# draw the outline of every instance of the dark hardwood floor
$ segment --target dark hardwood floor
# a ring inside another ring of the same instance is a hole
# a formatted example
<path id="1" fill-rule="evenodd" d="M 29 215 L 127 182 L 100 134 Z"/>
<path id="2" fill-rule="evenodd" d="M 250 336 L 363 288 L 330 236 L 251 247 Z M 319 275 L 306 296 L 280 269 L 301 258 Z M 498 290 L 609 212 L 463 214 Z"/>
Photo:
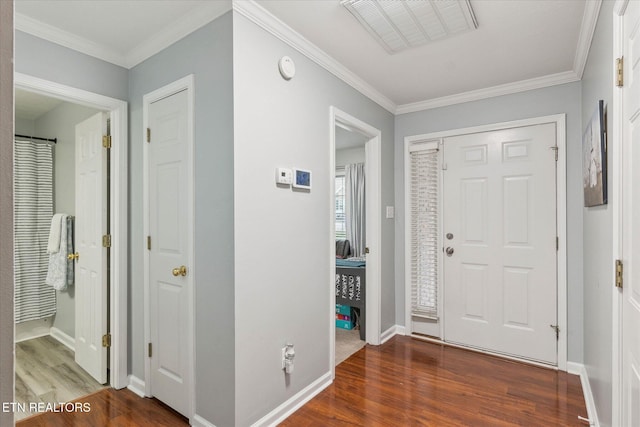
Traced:
<path id="1" fill-rule="evenodd" d="M 429 343 L 406 337 L 396 336 L 382 346 L 377 347 L 367 346 L 336 367 L 336 377 L 334 383 L 283 422 L 280 426 L 475 426 L 584 426 L 577 416 L 587 416 L 579 377 L 446 346 Z M 128 390 L 105 389 L 77 401 L 90 403 L 91 411 L 87 413 L 45 413 L 31 417 L 18 423 L 17 427 L 118 426 L 187 426 L 187 420 L 156 400 L 140 398 Z"/>
<path id="2" fill-rule="evenodd" d="M 382 346 L 367 346 L 336 367 L 336 377 L 334 383 L 283 422 L 281 426 L 460 426 L 584 426 L 577 416 L 588 417 L 578 376 L 527 365 L 452 347 L 429 343 L 406 337 L 396 336 Z"/>
<path id="3" fill-rule="evenodd" d="M 155 399 L 141 398 L 127 389 L 119 390 L 108 388 L 74 401 L 85 404 L 89 404 L 90 412 L 47 412 L 32 416 L 16 423 L 16 427 L 102 427 L 106 426 L 123 427 L 172 427 L 189 426 L 188 420 Z"/>

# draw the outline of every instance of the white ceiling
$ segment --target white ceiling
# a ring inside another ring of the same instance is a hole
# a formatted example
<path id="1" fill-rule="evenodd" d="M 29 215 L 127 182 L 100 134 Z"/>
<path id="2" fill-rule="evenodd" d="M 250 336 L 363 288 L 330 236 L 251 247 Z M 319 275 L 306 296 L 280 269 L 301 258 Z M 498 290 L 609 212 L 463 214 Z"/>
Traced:
<path id="1" fill-rule="evenodd" d="M 282 27 L 289 34 L 288 26 L 304 37 L 299 43 L 315 51 L 312 56 L 330 58 L 319 62 L 392 112 L 404 112 L 573 81 L 581 78 L 601 0 L 470 0 L 478 23 L 477 30 L 395 54 L 389 54 L 337 0 L 233 0 L 235 10 L 259 12 L 262 20 Z M 227 0 L 126 0 L 16 0 L 16 28 L 128 68 L 133 66 L 230 9 L 232 2 Z M 323 51 L 316 55 L 314 45 Z"/>

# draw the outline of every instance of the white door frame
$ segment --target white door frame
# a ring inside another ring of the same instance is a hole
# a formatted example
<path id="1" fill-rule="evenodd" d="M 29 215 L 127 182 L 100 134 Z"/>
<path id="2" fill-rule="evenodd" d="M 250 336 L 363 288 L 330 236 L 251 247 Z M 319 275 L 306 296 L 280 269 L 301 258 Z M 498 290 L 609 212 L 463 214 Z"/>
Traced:
<path id="1" fill-rule="evenodd" d="M 366 196 L 366 245 L 370 251 L 367 256 L 365 305 L 366 309 L 366 343 L 379 346 L 381 331 L 381 228 L 381 131 L 335 107 L 331 105 L 330 112 L 329 175 L 330 179 L 329 192 L 330 218 L 330 236 L 335 237 L 335 128 L 337 123 L 361 134 L 368 138 L 365 144 Z M 329 311 L 330 315 L 330 362 L 332 378 L 335 377 L 335 261 L 335 238 L 330 238 L 329 251 L 330 267 L 329 271 L 330 295 Z"/>
<path id="2" fill-rule="evenodd" d="M 551 123 L 556 124 L 556 138 L 558 157 L 556 175 L 557 231 L 559 239 L 559 245 L 557 253 L 557 282 L 558 292 L 557 305 L 558 325 L 560 329 L 558 341 L 558 359 L 557 368 L 566 372 L 567 364 L 567 249 L 566 170 L 566 114 L 561 114 L 547 116 L 471 127 L 404 137 L 405 150 L 404 169 L 405 195 L 405 318 L 406 333 L 411 336 L 411 293 L 410 232 L 408 224 L 410 224 L 409 169 L 408 147 L 413 143 L 438 140 L 449 137 L 528 126 Z M 442 323 L 446 320 L 441 312 L 440 330 L 442 334 Z M 442 282 L 440 280 L 438 294 L 442 295 Z"/>
<path id="3" fill-rule="evenodd" d="M 187 207 L 188 231 L 192 237 L 191 244 L 187 249 L 190 254 L 190 270 L 189 275 L 194 279 L 196 270 L 195 266 L 194 229 L 194 185 L 195 181 L 194 164 L 194 75 L 191 74 L 143 96 L 143 131 L 142 140 L 146 141 L 146 131 L 149 121 L 149 104 L 184 90 L 187 90 L 187 163 L 190 167 L 187 173 L 189 192 L 186 197 L 190 202 Z M 189 361 L 189 368 L 187 374 L 190 385 L 188 400 L 189 404 L 188 415 L 191 425 L 195 410 L 195 336 L 194 332 L 195 324 L 195 280 L 191 280 L 193 285 L 188 287 L 188 310 L 187 343 L 187 357 Z M 143 257 L 144 261 L 144 277 L 143 281 L 144 293 L 145 383 L 145 395 L 151 398 L 151 361 L 147 353 L 147 345 L 150 341 L 151 333 L 150 310 L 150 282 L 149 278 L 150 254 L 145 245 Z M 144 141 L 143 152 L 143 223 L 144 237 L 149 235 L 149 152 L 148 144 Z"/>
<path id="4" fill-rule="evenodd" d="M 622 258 L 623 206 L 622 201 L 623 187 L 622 172 L 624 167 L 623 150 L 619 143 L 611 143 L 615 141 L 624 143 L 623 133 L 624 123 L 623 111 L 624 101 L 619 89 L 612 80 L 613 94 L 613 106 L 611 114 L 613 129 L 612 137 L 607 147 L 612 158 L 612 195 L 611 200 L 613 221 L 612 219 L 613 248 L 610 277 L 615 277 L 615 261 Z M 623 419 L 622 408 L 623 385 L 622 374 L 622 293 L 616 288 L 612 286 L 612 413 L 612 425 L 620 425 Z M 612 61 L 613 75 L 616 75 L 615 59 L 624 55 L 623 15 L 626 10 L 629 0 L 617 0 L 614 5 L 613 16 L 613 56 Z"/>
<path id="5" fill-rule="evenodd" d="M 111 170 L 110 174 L 111 186 L 110 196 L 111 200 L 110 215 L 112 242 L 111 253 L 110 295 L 110 330 L 112 337 L 110 352 L 110 385 L 114 388 L 119 389 L 128 386 L 127 366 L 128 354 L 127 346 L 128 312 L 128 163 L 128 106 L 127 102 L 20 73 L 15 73 L 14 87 L 69 102 L 109 112 L 111 123 L 112 144 L 111 153 Z"/>

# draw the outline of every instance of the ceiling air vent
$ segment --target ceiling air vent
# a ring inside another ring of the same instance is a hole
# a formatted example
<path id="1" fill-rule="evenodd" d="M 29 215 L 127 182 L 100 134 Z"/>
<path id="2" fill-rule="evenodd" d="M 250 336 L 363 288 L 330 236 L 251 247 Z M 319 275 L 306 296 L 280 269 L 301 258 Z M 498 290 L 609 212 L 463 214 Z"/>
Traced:
<path id="1" fill-rule="evenodd" d="M 469 0 L 342 0 L 341 4 L 355 16 L 358 20 L 382 45 L 390 53 L 395 53 L 477 28 L 477 22 L 470 4 Z"/>

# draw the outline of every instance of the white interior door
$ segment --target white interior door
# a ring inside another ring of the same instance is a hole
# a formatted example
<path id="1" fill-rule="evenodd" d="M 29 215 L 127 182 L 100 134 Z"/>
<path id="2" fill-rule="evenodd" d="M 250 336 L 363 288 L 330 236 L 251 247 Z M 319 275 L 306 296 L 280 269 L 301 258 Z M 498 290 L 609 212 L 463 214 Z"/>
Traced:
<path id="1" fill-rule="evenodd" d="M 189 157 L 188 104 L 188 93 L 186 89 L 151 103 L 148 108 L 148 124 L 150 131 L 150 142 L 148 146 L 149 196 L 149 229 L 151 244 L 149 259 L 149 294 L 151 353 L 151 394 L 185 416 L 189 417 L 190 381 L 189 371 L 191 363 L 189 345 L 191 305 L 193 283 L 191 273 L 192 257 L 191 248 L 192 240 L 189 207 L 192 203 L 191 161 Z"/>
<path id="2" fill-rule="evenodd" d="M 107 192 L 106 150 L 102 147 L 102 137 L 106 129 L 107 113 L 98 113 L 76 126 L 76 170 L 75 174 L 76 197 L 75 240 L 78 257 L 76 261 L 75 286 L 76 333 L 75 342 L 75 361 L 101 384 L 107 383 L 107 348 L 102 346 L 102 336 L 107 333 L 107 249 L 102 246 L 102 237 L 107 231 L 107 206 L 106 202 Z"/>
<path id="3" fill-rule="evenodd" d="M 552 147 L 556 146 L 556 124 L 537 125 L 451 137 L 444 140 L 443 216 L 444 274 L 444 337 L 446 341 L 552 364 L 557 364 L 557 335 L 551 325 L 557 325 L 556 235 L 556 162 Z"/>
<path id="4" fill-rule="evenodd" d="M 624 264 L 624 278 L 622 292 L 622 340 L 621 344 L 622 414 L 622 426 L 640 426 L 640 251 L 635 247 L 640 241 L 640 226 L 636 217 L 640 211 L 640 132 L 636 129 L 640 124 L 640 2 L 630 1 L 624 14 L 623 29 L 624 66 L 623 109 L 623 133 L 622 156 L 623 160 L 622 179 L 623 220 L 622 225 L 622 257 Z"/>

